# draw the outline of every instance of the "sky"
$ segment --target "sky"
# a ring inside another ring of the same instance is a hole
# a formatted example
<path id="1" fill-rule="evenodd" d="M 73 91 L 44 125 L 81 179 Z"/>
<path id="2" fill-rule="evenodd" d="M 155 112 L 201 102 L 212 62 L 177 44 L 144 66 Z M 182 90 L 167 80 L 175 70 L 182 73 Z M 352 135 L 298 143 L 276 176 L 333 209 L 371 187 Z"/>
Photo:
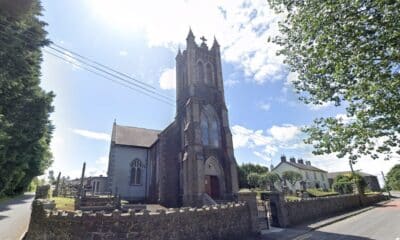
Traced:
<path id="1" fill-rule="evenodd" d="M 185 49 L 185 40 L 190 26 L 199 44 L 201 36 L 206 36 L 210 47 L 215 36 L 221 47 L 222 63 L 226 102 L 228 109 L 236 159 L 238 163 L 253 163 L 268 166 L 277 165 L 282 154 L 311 161 L 313 165 L 328 171 L 349 171 L 348 159 L 337 159 L 335 154 L 316 156 L 312 154 L 312 147 L 303 143 L 304 135 L 300 128 L 310 124 L 317 117 L 345 117 L 344 109 L 329 103 L 321 105 L 307 105 L 299 101 L 291 83 L 296 77 L 283 62 L 284 57 L 275 55 L 279 47 L 267 39 L 279 34 L 277 22 L 283 17 L 271 11 L 266 1 L 228 0 L 224 1 L 200 0 L 141 1 L 121 0 L 82 0 L 58 1 L 42 0 L 44 9 L 42 18 L 47 24 L 48 38 L 56 44 L 131 76 L 155 88 L 157 92 L 175 99 L 175 57 L 179 48 Z M 83 162 L 86 162 L 87 175 L 106 175 L 112 125 L 115 120 L 117 124 L 162 130 L 174 120 L 175 107 L 164 103 L 131 89 L 126 88 L 57 58 L 44 51 L 42 67 L 42 87 L 57 94 L 54 102 L 55 112 L 50 116 L 55 128 L 51 147 L 54 157 L 54 163 L 50 169 L 65 176 L 79 177 Z M 365 157 L 355 164 L 354 169 L 376 175 L 382 183 L 380 172 L 386 173 L 394 164 L 399 163 L 399 156 L 393 156 L 391 161 L 375 160 Z"/>

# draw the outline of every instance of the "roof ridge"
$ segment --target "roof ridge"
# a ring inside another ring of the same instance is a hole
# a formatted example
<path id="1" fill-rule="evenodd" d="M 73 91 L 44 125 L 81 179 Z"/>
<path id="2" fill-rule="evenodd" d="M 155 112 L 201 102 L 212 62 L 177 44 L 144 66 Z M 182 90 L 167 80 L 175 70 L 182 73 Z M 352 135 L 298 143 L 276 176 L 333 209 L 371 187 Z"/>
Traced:
<path id="1" fill-rule="evenodd" d="M 148 128 L 141 127 L 129 126 L 116 124 L 116 126 L 121 127 L 131 128 L 138 129 L 153 131 L 157 132 L 161 132 L 161 130 L 152 129 Z"/>

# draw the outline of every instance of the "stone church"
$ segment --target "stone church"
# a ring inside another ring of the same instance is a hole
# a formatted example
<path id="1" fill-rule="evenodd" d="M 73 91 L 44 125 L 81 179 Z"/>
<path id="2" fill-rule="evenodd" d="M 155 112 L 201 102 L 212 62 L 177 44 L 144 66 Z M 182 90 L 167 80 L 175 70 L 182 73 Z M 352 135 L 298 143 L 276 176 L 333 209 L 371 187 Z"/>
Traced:
<path id="1" fill-rule="evenodd" d="M 151 203 L 158 203 L 168 207 L 187 206 L 200 206 L 218 200 L 234 200 L 238 191 L 238 183 L 237 166 L 234 155 L 231 131 L 229 127 L 228 114 L 224 96 L 224 89 L 221 65 L 220 47 L 215 38 L 211 49 L 207 45 L 203 36 L 200 47 L 196 44 L 194 35 L 190 29 L 187 39 L 186 50 L 177 52 L 176 61 L 176 113 L 175 120 L 162 131 L 118 125 L 114 121 L 109 158 L 108 173 L 108 188 L 111 193 L 118 194 L 124 199 L 134 202 Z"/>

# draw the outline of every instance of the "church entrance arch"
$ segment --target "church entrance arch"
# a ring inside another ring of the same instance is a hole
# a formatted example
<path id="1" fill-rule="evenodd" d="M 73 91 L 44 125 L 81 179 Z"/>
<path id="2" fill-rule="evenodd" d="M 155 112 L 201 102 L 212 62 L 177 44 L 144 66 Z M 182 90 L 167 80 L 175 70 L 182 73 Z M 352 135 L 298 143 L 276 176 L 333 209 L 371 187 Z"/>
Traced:
<path id="1" fill-rule="evenodd" d="M 223 171 L 220 165 L 215 157 L 210 157 L 206 160 L 205 165 L 205 191 L 211 198 L 216 199 L 220 199 L 222 196 L 223 191 L 224 193 L 224 176 Z"/>

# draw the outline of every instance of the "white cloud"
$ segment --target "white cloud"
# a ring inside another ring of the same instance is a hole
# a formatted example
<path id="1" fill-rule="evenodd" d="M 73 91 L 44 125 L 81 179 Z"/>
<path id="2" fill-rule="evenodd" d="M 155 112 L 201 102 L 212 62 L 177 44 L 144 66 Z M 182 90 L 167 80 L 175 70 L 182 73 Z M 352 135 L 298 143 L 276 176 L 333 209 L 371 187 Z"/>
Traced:
<path id="1" fill-rule="evenodd" d="M 293 139 L 301 132 L 299 127 L 289 124 L 285 124 L 281 126 L 275 126 L 277 125 L 272 126 L 268 131 L 272 136 L 274 138 L 279 141 L 287 142 Z"/>
<path id="2" fill-rule="evenodd" d="M 160 88 L 166 90 L 175 89 L 176 87 L 176 69 L 174 68 L 167 68 L 162 71 L 159 81 L 160 87 Z"/>
<path id="3" fill-rule="evenodd" d="M 125 50 L 120 50 L 119 53 L 120 56 L 127 56 L 128 54 L 129 53 Z"/>
<path id="4" fill-rule="evenodd" d="M 91 139 L 99 140 L 110 141 L 111 138 L 109 134 L 105 133 L 97 132 L 81 129 L 73 129 L 72 131 L 76 134 L 77 134 L 84 137 Z"/>
<path id="5" fill-rule="evenodd" d="M 269 111 L 271 107 L 271 104 L 267 103 L 261 103 L 259 106 L 262 110 L 267 111 Z"/>
<path id="6" fill-rule="evenodd" d="M 227 78 L 229 79 L 225 80 L 224 81 L 225 86 L 226 86 L 230 87 L 238 84 L 239 82 L 239 80 Z"/>
<path id="7" fill-rule="evenodd" d="M 169 47 L 175 51 L 178 45 L 184 43 L 189 26 L 191 26 L 197 39 L 204 34 L 208 39 L 213 39 L 214 33 L 221 45 L 222 56 L 224 60 L 238 65 L 250 79 L 260 84 L 269 81 L 273 81 L 286 75 L 286 69 L 283 64 L 283 56 L 276 56 L 276 51 L 280 48 L 275 44 L 267 41 L 268 37 L 273 37 L 279 33 L 277 22 L 282 17 L 269 8 L 267 1 L 259 0 L 254 1 L 240 0 L 231 0 L 215 1 L 211 0 L 197 1 L 174 0 L 168 1 L 157 1 L 153 0 L 137 2 L 128 0 L 117 0 L 112 2 L 105 0 L 86 0 L 87 8 L 92 12 L 92 17 L 106 25 L 113 31 L 130 32 L 134 33 L 141 32 L 145 33 L 149 46 L 164 46 Z M 209 45 L 213 44 L 209 41 Z"/>
<path id="8" fill-rule="evenodd" d="M 298 141 L 297 137 L 300 132 L 299 128 L 293 125 L 286 124 L 281 126 L 274 126 L 269 129 L 266 134 L 261 130 L 253 130 L 239 125 L 235 125 L 232 127 L 233 143 L 235 149 L 242 148 L 248 148 L 253 149 L 252 153 L 264 160 L 269 161 L 278 153 L 279 149 L 283 149 L 287 146 L 293 146 L 292 141 Z"/>
<path id="9" fill-rule="evenodd" d="M 327 108 L 334 105 L 333 104 L 332 102 L 325 102 L 321 104 L 308 104 L 308 106 L 311 110 L 316 111 L 317 111 Z"/>

